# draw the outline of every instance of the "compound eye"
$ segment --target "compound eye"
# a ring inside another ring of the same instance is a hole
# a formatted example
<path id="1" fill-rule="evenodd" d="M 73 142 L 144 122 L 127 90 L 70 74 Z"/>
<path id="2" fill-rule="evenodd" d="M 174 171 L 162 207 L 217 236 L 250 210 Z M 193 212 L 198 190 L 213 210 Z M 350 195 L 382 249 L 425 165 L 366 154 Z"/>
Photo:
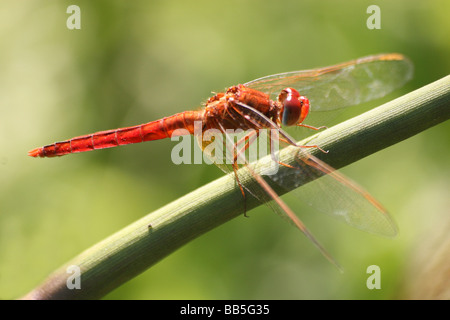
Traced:
<path id="1" fill-rule="evenodd" d="M 309 102 L 307 98 L 299 94 L 295 89 L 291 88 L 285 88 L 279 95 L 278 99 L 282 104 L 281 119 L 282 125 L 287 126 L 291 126 L 296 125 L 302 123 L 309 111 Z"/>

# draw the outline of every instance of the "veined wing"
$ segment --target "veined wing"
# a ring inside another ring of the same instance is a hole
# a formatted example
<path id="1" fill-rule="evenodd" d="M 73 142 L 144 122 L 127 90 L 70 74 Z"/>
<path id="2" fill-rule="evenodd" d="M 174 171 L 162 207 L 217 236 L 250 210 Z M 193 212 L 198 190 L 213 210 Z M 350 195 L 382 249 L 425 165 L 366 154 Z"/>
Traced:
<path id="1" fill-rule="evenodd" d="M 296 162 L 295 169 L 290 169 L 280 170 L 276 175 L 272 175 L 271 178 L 282 187 L 288 190 L 292 190 L 293 186 L 300 186 L 302 187 L 293 191 L 298 198 L 303 202 L 323 213 L 330 215 L 347 224 L 358 229 L 371 233 L 389 237 L 394 237 L 397 233 L 397 226 L 387 211 L 380 203 L 358 184 L 322 161 L 302 150 L 298 150 L 296 156 Z"/>
<path id="2" fill-rule="evenodd" d="M 391 237 L 397 235 L 397 228 L 389 214 L 383 206 L 365 190 L 355 182 L 322 161 L 306 152 L 307 146 L 294 146 L 296 141 L 269 119 L 250 107 L 242 104 L 240 105 L 242 116 L 254 111 L 260 122 L 264 121 L 264 127 L 278 132 L 279 143 L 280 149 L 289 146 L 296 149 L 294 168 L 289 168 L 277 163 L 279 170 L 267 177 L 286 190 L 292 190 L 294 186 L 304 185 L 294 191 L 297 197 L 317 210 L 332 216 L 358 229 L 375 234 Z M 274 155 L 272 162 L 278 159 L 278 155 Z M 254 193 L 261 194 L 261 192 L 253 191 Z"/>
<path id="3" fill-rule="evenodd" d="M 335 217 L 356 228 L 366 231 L 387 236 L 392 236 L 396 234 L 396 227 L 386 210 L 369 194 L 358 185 L 343 175 L 313 156 L 301 151 L 304 146 L 292 146 L 292 138 L 269 119 L 251 107 L 243 104 L 238 104 L 235 109 L 236 113 L 247 119 L 259 119 L 257 124 L 262 128 L 268 128 L 276 131 L 282 145 L 290 144 L 294 149 L 296 161 L 291 168 L 277 163 L 281 168 L 277 174 L 269 175 L 263 171 L 264 179 L 256 172 L 260 170 L 244 160 L 244 164 L 239 172 L 223 163 L 217 164 L 217 157 L 212 157 L 213 161 L 225 172 L 235 172 L 238 181 L 245 190 L 267 205 L 274 211 L 295 225 L 317 246 L 327 259 L 338 265 L 325 250 L 315 239 L 289 207 L 278 197 L 274 190 L 266 181 L 271 181 L 288 190 L 292 190 L 292 186 L 296 187 L 305 184 L 302 188 L 296 190 L 302 200 L 316 208 Z M 232 140 L 232 154 L 237 154 L 236 159 L 244 155 L 241 151 L 245 146 L 246 140 L 241 138 L 239 144 Z M 245 175 L 252 175 L 258 181 L 250 185 L 246 184 Z M 252 135 L 248 137 L 251 143 L 256 143 Z M 205 149 L 204 141 L 199 140 L 201 147 Z M 275 154 L 273 161 L 277 159 Z M 208 152 L 204 152 L 209 156 Z"/>
<path id="4" fill-rule="evenodd" d="M 245 83 L 245 86 L 270 94 L 274 98 L 283 88 L 292 87 L 310 100 L 312 111 L 327 111 L 355 105 L 382 97 L 402 86 L 413 77 L 413 65 L 409 59 L 401 54 L 392 53 L 388 54 L 373 55 L 331 66 L 322 68 L 276 74 L 264 77 Z"/>
<path id="5" fill-rule="evenodd" d="M 246 199 L 245 190 L 295 226 L 316 246 L 326 259 L 336 266 L 339 270 L 343 270 L 337 262 L 315 238 L 303 223 L 276 193 L 270 185 L 265 181 L 252 164 L 249 164 L 244 154 L 248 140 L 250 144 L 255 142 L 254 138 L 258 136 L 254 132 L 242 132 L 240 137 L 237 141 L 227 133 L 220 123 L 217 123 L 217 127 L 222 128 L 219 130 L 223 136 L 221 138 L 214 134 L 206 138 L 206 142 L 201 136 L 196 137 L 201 148 L 211 161 L 226 173 L 234 173 L 237 182 L 243 193 L 244 199 L 244 209 Z M 248 177 L 253 177 L 255 183 L 247 184 Z M 214 153 L 209 152 L 211 144 L 215 144 Z M 250 107 L 249 108 L 255 112 L 255 116 L 260 115 L 258 111 Z M 217 154 L 217 148 L 223 151 L 224 155 Z M 242 165 L 236 165 L 239 161 Z M 270 120 L 266 118 L 270 123 Z"/>

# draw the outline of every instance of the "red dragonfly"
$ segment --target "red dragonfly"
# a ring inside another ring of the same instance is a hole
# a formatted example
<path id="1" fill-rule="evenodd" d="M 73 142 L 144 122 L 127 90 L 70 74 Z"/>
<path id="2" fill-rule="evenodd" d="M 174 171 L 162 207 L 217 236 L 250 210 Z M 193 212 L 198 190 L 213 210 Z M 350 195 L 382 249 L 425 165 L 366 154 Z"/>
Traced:
<path id="1" fill-rule="evenodd" d="M 305 226 L 262 177 L 244 160 L 244 166 L 259 184 L 257 188 L 251 188 L 241 183 L 238 161 L 265 128 L 277 132 L 277 138 L 270 136 L 270 145 L 276 138 L 284 145 L 291 145 L 302 148 L 321 148 L 316 145 L 298 145 L 280 126 L 300 126 L 315 130 L 322 129 L 303 123 L 310 110 L 325 111 L 342 108 L 382 97 L 402 85 L 412 77 L 412 64 L 407 58 L 400 54 L 393 53 L 370 56 L 324 68 L 275 74 L 234 86 L 209 98 L 202 109 L 194 111 L 186 111 L 148 123 L 135 126 L 98 132 L 55 143 L 31 150 L 28 154 L 33 157 L 53 157 L 141 142 L 169 138 L 175 135 L 204 133 L 212 129 L 217 130 L 229 140 L 228 131 L 240 129 L 250 133 L 246 134 L 237 142 L 232 144 L 233 157 L 231 165 L 232 170 L 222 165 L 217 165 L 226 172 L 234 171 L 237 182 L 245 199 L 245 190 L 294 223 L 321 251 L 331 262 L 337 264 L 319 243 L 314 238 Z M 309 183 L 299 189 L 308 203 L 312 202 L 313 206 L 334 216 L 357 228 L 367 231 L 391 236 L 396 234 L 396 227 L 386 210 L 368 193 L 355 183 L 309 153 L 299 153 L 296 167 L 276 160 L 279 164 L 289 168 L 287 175 L 300 181 L 307 176 L 314 178 L 324 176 L 318 180 L 321 192 L 315 187 L 309 193 Z M 286 185 L 284 177 L 275 175 L 267 177 L 281 186 Z M 209 145 L 200 139 L 200 145 L 203 150 Z M 200 130 L 196 131 L 196 124 L 200 123 Z M 218 160 L 208 154 L 216 164 Z"/>

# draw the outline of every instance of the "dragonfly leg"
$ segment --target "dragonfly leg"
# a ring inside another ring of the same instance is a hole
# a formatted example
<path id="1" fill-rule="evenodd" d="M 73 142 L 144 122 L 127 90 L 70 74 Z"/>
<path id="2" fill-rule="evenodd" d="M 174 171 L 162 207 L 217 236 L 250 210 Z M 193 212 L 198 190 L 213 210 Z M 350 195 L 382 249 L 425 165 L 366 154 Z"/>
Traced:
<path id="1" fill-rule="evenodd" d="M 270 152 L 272 160 L 278 163 L 279 164 L 289 168 L 295 169 L 296 167 L 290 165 L 282 162 L 277 159 L 275 155 L 275 150 L 272 142 L 274 138 L 272 134 L 272 131 L 269 131 L 269 138 Z M 283 138 L 277 137 L 279 138 L 278 139 L 290 144 L 290 142 Z M 278 136 L 278 134 L 276 135 Z"/>
<path id="2" fill-rule="evenodd" d="M 237 174 L 237 170 L 239 169 L 237 161 L 238 161 L 238 157 L 240 157 L 244 152 L 244 161 L 245 159 L 245 151 L 249 148 L 250 144 L 254 142 L 257 137 L 258 137 L 259 133 L 258 131 L 253 131 L 251 132 L 240 139 L 234 144 L 233 149 L 234 156 L 233 161 L 233 169 L 235 173 L 236 179 L 243 195 L 244 201 L 244 216 L 247 217 L 249 216 L 246 213 L 246 196 Z M 238 152 L 237 150 L 239 145 L 243 143 L 245 140 L 245 144 Z"/>
<path id="3" fill-rule="evenodd" d="M 244 216 L 247 217 L 249 216 L 246 214 L 247 210 L 246 205 L 246 197 L 244 189 L 239 179 L 238 174 L 237 172 L 239 168 L 236 161 L 235 163 L 234 161 L 233 165 L 233 169 L 235 174 L 235 178 L 238 185 L 241 191 L 243 197 L 244 203 Z"/>
<path id="4" fill-rule="evenodd" d="M 234 146 L 233 150 L 237 150 L 238 146 L 244 142 L 245 141 L 246 142 L 244 146 L 237 152 L 234 153 L 234 158 L 232 163 L 237 162 L 239 156 L 243 153 L 249 148 L 250 144 L 254 142 L 257 137 L 259 136 L 259 132 L 257 131 L 251 131 L 251 132 L 243 137 L 238 141 L 234 144 Z M 245 160 L 245 156 L 244 154 L 244 158 Z"/>
<path id="5" fill-rule="evenodd" d="M 307 128 L 314 130 L 320 130 L 329 128 L 325 126 L 316 127 L 300 123 L 301 124 L 297 124 L 297 126 L 299 126 Z"/>
<path id="6" fill-rule="evenodd" d="M 330 151 L 322 149 L 320 146 L 316 145 L 297 145 L 297 147 L 302 148 L 316 148 L 320 150 L 320 151 L 324 153 L 328 153 Z"/>
<path id="7" fill-rule="evenodd" d="M 247 217 L 249 216 L 246 214 L 247 210 L 246 203 L 246 195 L 243 187 L 240 181 L 238 174 L 239 166 L 237 160 L 239 154 L 242 150 L 237 153 L 236 151 L 238 143 L 239 144 L 246 140 L 248 145 L 249 141 L 249 137 L 248 139 L 246 135 L 245 137 L 241 138 L 237 143 L 233 145 L 233 149 L 232 151 L 234 156 L 232 165 L 235 176 L 236 181 L 239 187 L 243 197 L 244 203 L 244 216 Z M 217 128 L 219 128 L 223 135 L 225 135 L 226 139 L 230 139 L 227 135 L 225 129 L 220 122 L 216 121 L 215 120 L 215 124 Z M 248 147 L 244 146 L 243 151 L 245 151 Z"/>

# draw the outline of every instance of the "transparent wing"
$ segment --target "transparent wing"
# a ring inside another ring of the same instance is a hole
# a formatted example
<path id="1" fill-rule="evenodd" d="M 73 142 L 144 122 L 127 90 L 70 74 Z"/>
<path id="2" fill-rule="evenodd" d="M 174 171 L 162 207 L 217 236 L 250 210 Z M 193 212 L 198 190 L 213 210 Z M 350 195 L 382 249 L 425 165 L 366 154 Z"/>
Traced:
<path id="1" fill-rule="evenodd" d="M 302 187 L 294 190 L 293 192 L 301 201 L 326 214 L 330 215 L 347 224 L 358 229 L 371 233 L 389 237 L 394 237 L 397 233 L 397 227 L 387 211 L 381 204 L 359 185 L 341 173 L 335 170 L 324 162 L 302 150 L 298 150 L 296 156 L 296 162 L 295 169 L 280 170 L 277 175 L 272 175 L 271 178 L 282 187 L 288 190 L 292 190 L 292 185 L 302 185 Z"/>
<path id="2" fill-rule="evenodd" d="M 267 168 L 263 163 L 264 170 L 254 164 L 249 164 L 245 152 L 256 140 L 257 135 L 253 132 L 242 132 L 236 135 L 232 135 L 226 134 L 224 129 L 221 130 L 223 139 L 216 134 L 219 132 L 206 133 L 206 142 L 204 137 L 197 136 L 197 140 L 200 146 L 209 159 L 225 172 L 230 173 L 234 172 L 237 182 L 243 193 L 244 201 L 248 195 L 245 195 L 244 190 L 252 195 L 295 226 L 316 246 L 326 259 L 336 266 L 339 270 L 343 270 L 337 262 L 315 238 L 303 223 L 275 192 L 272 188 L 262 177 L 258 172 L 265 172 Z M 220 123 L 217 124 L 220 128 Z M 215 147 L 211 148 L 212 144 Z"/>
<path id="3" fill-rule="evenodd" d="M 400 54 L 394 53 L 390 54 L 383 54 L 370 56 L 324 68 L 275 74 L 251 81 L 243 85 L 266 93 L 275 98 L 281 90 L 287 87 L 293 87 L 302 95 L 306 96 L 310 101 L 312 111 L 327 111 L 346 107 L 358 104 L 382 97 L 405 84 L 413 76 L 413 65 L 409 59 Z"/>
<path id="4" fill-rule="evenodd" d="M 258 138 L 249 135 L 248 131 L 242 133 L 236 139 L 232 137 L 233 143 L 224 146 L 222 150 L 228 150 L 227 161 L 217 162 L 217 155 L 221 156 L 220 152 L 213 155 L 205 149 L 205 142 L 200 141 L 202 148 L 215 164 L 226 173 L 235 171 L 231 164 L 236 160 L 242 164 L 248 164 L 247 159 L 252 156 L 243 152 L 246 141 L 253 145 L 257 144 L 259 148 L 265 144 L 272 145 L 266 147 L 266 154 L 271 154 L 266 161 L 258 164 L 262 167 L 255 167 L 254 162 L 249 165 L 250 171 L 261 172 L 267 181 L 272 181 L 283 189 L 292 191 L 293 187 L 303 186 L 294 191 L 295 195 L 302 201 L 322 212 L 330 215 L 360 230 L 389 237 L 395 236 L 397 232 L 397 227 L 383 206 L 359 185 L 317 158 L 311 155 L 305 151 L 307 146 L 298 146 L 291 137 L 274 123 L 256 110 L 244 104 L 239 104 L 236 110 L 242 117 L 258 119 L 258 123 L 261 127 Z M 268 194 L 266 188 L 254 183 L 248 186 L 245 182 L 249 174 L 248 170 L 240 170 L 237 174 L 237 178 L 246 190 L 261 201 L 265 203 L 273 210 L 289 220 L 293 219 L 274 201 L 273 196 Z M 279 145 L 279 149 L 289 146 L 292 150 L 295 160 L 291 167 L 278 163 L 278 156 L 272 147 L 275 142 Z M 269 135 L 265 137 L 262 133 L 268 131 L 261 128 L 269 128 Z M 260 139 L 266 139 L 262 144 Z M 278 132 L 275 136 L 272 131 Z M 251 146 L 246 149 L 248 151 Z"/>

